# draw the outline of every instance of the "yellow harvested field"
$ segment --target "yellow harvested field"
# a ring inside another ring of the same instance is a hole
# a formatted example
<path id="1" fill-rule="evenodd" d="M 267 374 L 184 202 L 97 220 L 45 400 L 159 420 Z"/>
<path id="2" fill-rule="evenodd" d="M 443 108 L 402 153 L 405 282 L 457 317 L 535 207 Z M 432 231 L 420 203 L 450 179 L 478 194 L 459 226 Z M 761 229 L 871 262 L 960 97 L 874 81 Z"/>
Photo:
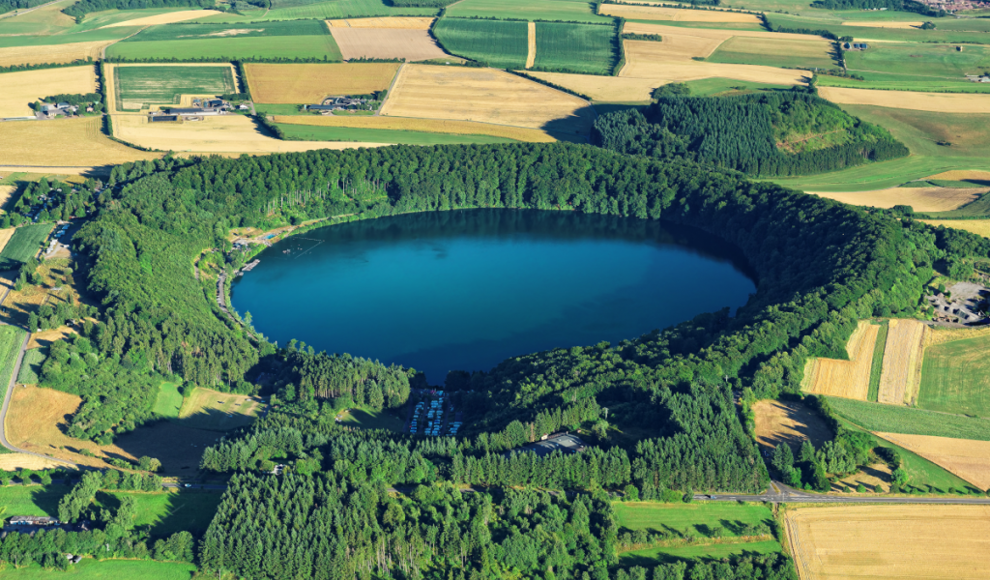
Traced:
<path id="1" fill-rule="evenodd" d="M 96 93 L 96 75 L 94 65 L 85 66 L 25 71 L 0 74 L 0 117 L 34 116 L 34 112 L 28 105 L 33 102 L 48 96 L 60 94 Z"/>
<path id="2" fill-rule="evenodd" d="M 919 321 L 904 319 L 890 319 L 881 370 L 878 402 L 898 405 L 915 402 L 920 385 L 922 357 L 925 333 L 928 327 Z"/>
<path id="3" fill-rule="evenodd" d="M 733 36 L 722 43 L 718 48 L 730 52 L 760 55 L 785 55 L 797 57 L 830 58 L 830 52 L 833 48 L 832 42 L 822 39 L 817 39 L 813 37 L 806 39 L 791 39 L 755 38 L 739 36 Z"/>
<path id="4" fill-rule="evenodd" d="M 356 18 L 348 19 L 326 20 L 328 27 L 333 28 L 364 28 L 389 29 L 429 30 L 434 20 L 434 17 L 371 17 L 369 18 Z"/>
<path id="5" fill-rule="evenodd" d="M 611 102 L 649 102 L 654 89 L 666 82 L 645 78 L 622 77 L 533 71 L 526 74 L 539 78 L 586 96 L 594 101 Z"/>
<path id="6" fill-rule="evenodd" d="M 448 57 L 426 30 L 416 29 L 384 28 L 346 28 L 334 27 L 329 29 L 345 60 L 358 58 L 401 59 L 409 61 L 420 61 Z"/>
<path id="7" fill-rule="evenodd" d="M 823 443 L 833 437 L 831 429 L 825 424 L 820 415 L 802 402 L 794 401 L 762 400 L 752 406 L 755 419 L 755 430 L 756 440 L 762 449 L 770 451 L 782 443 L 788 443 L 796 452 L 805 440 L 809 440 L 819 449 Z"/>
<path id="8" fill-rule="evenodd" d="M 919 220 L 936 227 L 941 226 L 970 232 L 982 236 L 990 238 L 990 220 L 965 220 Z"/>
<path id="9" fill-rule="evenodd" d="M 0 252 L 4 249 L 16 230 L 16 228 L 10 227 L 12 228 L 0 229 Z"/>
<path id="10" fill-rule="evenodd" d="M 149 123 L 146 116 L 139 115 L 113 115 L 113 124 L 116 138 L 144 147 L 166 151 L 201 153 L 265 153 L 306 151 L 317 149 L 342 149 L 381 146 L 374 143 L 284 141 L 265 135 L 250 118 L 240 115 L 229 115 L 206 117 L 203 121 L 179 123 Z"/>
<path id="11" fill-rule="evenodd" d="M 789 40 L 806 41 L 810 39 L 808 35 L 789 33 L 778 33 L 763 31 L 707 28 L 689 28 L 656 23 L 626 22 L 623 29 L 624 33 L 649 34 L 660 34 L 663 38 L 662 43 L 668 43 L 668 37 L 692 36 L 690 37 L 714 39 L 721 41 L 733 37 L 761 38 L 775 40 Z"/>
<path id="12" fill-rule="evenodd" d="M 906 29 L 916 29 L 921 27 L 924 23 L 921 21 L 905 22 L 907 21 L 847 21 L 840 23 L 844 26 L 879 28 Z"/>
<path id="13" fill-rule="evenodd" d="M 924 178 L 927 180 L 945 180 L 962 181 L 967 180 L 990 181 L 990 171 L 980 170 L 951 170 Z"/>
<path id="14" fill-rule="evenodd" d="M 132 161 L 161 158 L 161 154 L 140 151 L 111 140 L 101 132 L 102 119 L 97 117 L 48 121 L 33 121 L 0 123 L 0 160 L 7 164 L 38 167 L 49 167 L 53 162 L 83 166 L 111 165 Z"/>
<path id="15" fill-rule="evenodd" d="M 113 23 L 102 28 L 107 28 L 131 26 L 147 26 L 176 23 L 198 18 L 221 14 L 222 12 L 210 10 L 183 10 L 179 11 L 171 12 Z"/>
<path id="16" fill-rule="evenodd" d="M 620 77 L 629 77 L 650 79 L 662 84 L 717 77 L 738 80 L 773 84 L 790 85 L 803 83 L 810 74 L 806 71 L 754 65 L 743 65 L 699 62 L 673 55 L 663 47 L 666 42 L 637 41 L 625 40 L 625 47 L 627 62 L 620 73 Z"/>
<path id="17" fill-rule="evenodd" d="M 983 490 L 990 490 L 990 442 L 932 436 L 897 434 L 877 432 L 876 435 L 925 458 Z"/>
<path id="18" fill-rule="evenodd" d="M 328 96 L 337 95 L 368 94 L 388 88 L 399 67 L 398 63 L 266 64 L 250 63 L 244 65 L 250 92 L 256 102 L 275 104 L 300 104 L 319 103 Z"/>
<path id="19" fill-rule="evenodd" d="M 892 188 L 881 190 L 850 192 L 806 192 L 811 194 L 853 205 L 883 208 L 891 208 L 897 205 L 907 205 L 919 212 L 936 212 L 953 210 L 974 200 L 987 191 L 986 188 L 945 188 L 932 187 L 928 188 Z"/>
<path id="20" fill-rule="evenodd" d="M 0 170 L 8 172 L 19 172 L 34 173 L 60 179 L 64 182 L 70 180 L 76 183 L 82 183 L 86 180 L 80 175 L 104 174 L 109 175 L 109 171 L 105 167 L 95 166 L 56 166 L 52 165 L 38 166 L 14 165 L 0 165 Z"/>
<path id="21" fill-rule="evenodd" d="M 855 491 L 861 483 L 867 488 L 867 492 L 888 492 L 891 481 L 891 470 L 886 464 L 878 463 L 863 468 L 859 471 L 840 480 L 832 483 L 831 492 L 844 492 Z"/>
<path id="22" fill-rule="evenodd" d="M 0 48 L 0 66 L 8 66 L 53 63 L 69 63 L 91 57 L 95 60 L 100 58 L 103 49 L 115 41 L 94 41 L 92 42 L 85 42 L 49 45 L 43 46 L 24 46 Z"/>
<path id="23" fill-rule="evenodd" d="M 674 27 L 658 26 L 639 23 L 625 23 L 624 32 L 639 34 L 663 34 L 663 42 L 643 41 L 624 41 L 626 51 L 632 50 L 652 56 L 661 56 L 666 59 L 674 59 L 689 60 L 695 57 L 709 57 L 721 43 L 730 38 L 731 34 L 713 36 L 679 33 L 672 33 L 665 31 L 653 31 L 654 27 L 665 29 Z M 680 29 L 687 30 L 693 33 L 695 29 Z"/>
<path id="24" fill-rule="evenodd" d="M 953 341 L 984 337 L 990 334 L 990 325 L 976 328 L 953 328 L 937 327 L 931 328 L 926 332 L 924 344 L 924 348 Z"/>
<path id="25" fill-rule="evenodd" d="M 64 464 L 41 457 L 25 453 L 13 453 L 0 455 L 0 470 L 9 471 L 15 471 L 21 469 L 40 470 L 63 466 Z"/>
<path id="26" fill-rule="evenodd" d="M 536 27 L 535 22 L 528 22 L 528 47 L 527 60 L 525 66 L 526 70 L 533 67 L 535 63 L 536 52 L 537 48 L 536 43 Z"/>
<path id="27" fill-rule="evenodd" d="M 55 341 L 64 339 L 72 335 L 77 334 L 75 330 L 67 326 L 63 326 L 56 329 L 46 330 L 37 332 L 32 334 L 27 346 L 28 349 L 32 349 L 49 346 Z"/>
<path id="28" fill-rule="evenodd" d="M 4 208 L 9 204 L 15 203 L 12 198 L 13 194 L 17 191 L 17 186 L 11 185 L 0 185 L 0 209 Z M 2 249 L 1 245 L 0 249 Z"/>
<path id="29" fill-rule="evenodd" d="M 986 558 L 990 545 L 990 506 L 912 505 L 868 505 L 835 507 L 801 508 L 787 511 L 786 517 L 788 538 L 802 580 L 860 580 L 877 579 L 972 580 L 990 578 L 990 558 Z"/>
<path id="30" fill-rule="evenodd" d="M 990 96 L 983 94 L 947 93 L 934 93 L 843 88 L 835 87 L 819 87 L 819 96 L 838 104 L 867 105 L 904 109 L 935 112 L 972 113 L 990 113 Z"/>
<path id="31" fill-rule="evenodd" d="M 757 15 L 714 10 L 704 10 L 682 9 L 670 7 L 648 6 L 635 6 L 611 4 L 601 4 L 599 14 L 620 17 L 628 19 L 680 21 L 687 22 L 719 22 L 750 23 L 759 24 L 760 20 Z"/>
<path id="32" fill-rule="evenodd" d="M 587 101 L 529 80 L 496 69 L 434 66 L 410 64 L 402 67 L 391 94 L 381 111 L 382 115 L 472 121 L 548 130 L 553 134 L 588 135 L 594 119 L 594 112 Z"/>
<path id="33" fill-rule="evenodd" d="M 861 320 L 847 343 L 849 361 L 843 360 L 818 358 L 809 360 L 805 370 L 805 377 L 802 385 L 805 391 L 815 394 L 842 397 L 866 401 L 868 396 L 873 354 L 876 340 L 880 326 Z"/>
<path id="34" fill-rule="evenodd" d="M 474 122 L 378 116 L 274 116 L 275 122 L 288 124 L 322 126 L 431 132 L 436 133 L 466 135 L 487 135 L 529 142 L 554 142 L 555 138 L 541 130 Z"/>

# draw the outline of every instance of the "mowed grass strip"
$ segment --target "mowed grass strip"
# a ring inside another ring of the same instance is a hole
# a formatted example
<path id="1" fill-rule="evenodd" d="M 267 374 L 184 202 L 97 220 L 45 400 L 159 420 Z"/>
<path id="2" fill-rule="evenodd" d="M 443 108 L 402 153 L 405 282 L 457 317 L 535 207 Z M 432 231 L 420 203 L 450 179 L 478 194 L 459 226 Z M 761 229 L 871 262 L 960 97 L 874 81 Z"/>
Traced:
<path id="1" fill-rule="evenodd" d="M 52 230 L 52 224 L 35 224 L 17 228 L 9 241 L 0 254 L 0 263 L 6 263 L 17 262 L 24 263 L 31 259 L 39 251 L 41 244 Z"/>
<path id="2" fill-rule="evenodd" d="M 742 504 L 726 502 L 701 502 L 686 504 L 669 504 L 649 502 L 623 502 L 612 504 L 618 527 L 633 530 L 644 529 L 662 531 L 674 531 L 688 535 L 695 534 L 708 535 L 716 526 L 723 527 L 727 536 L 737 536 L 736 530 L 742 526 L 771 525 L 773 518 L 771 511 L 763 504 Z"/>
<path id="3" fill-rule="evenodd" d="M 463 0 L 447 8 L 446 16 L 453 17 L 509 18 L 516 19 L 575 22 L 611 22 L 612 18 L 595 14 L 592 9 L 593 4 L 584 0 Z"/>
<path id="4" fill-rule="evenodd" d="M 244 65 L 248 85 L 253 99 L 259 103 L 282 104 L 320 104 L 326 96 L 368 94 L 388 89 L 399 67 L 398 63 L 276 64 L 249 63 Z"/>
<path id="5" fill-rule="evenodd" d="M 582 73 L 608 75 L 616 62 L 617 30 L 611 26 L 588 25 L 550 22 L 536 22 L 536 57 L 532 68 L 547 70 L 563 70 Z"/>
<path id="6" fill-rule="evenodd" d="M 523 21 L 480 20 L 449 18 L 445 18 L 440 20 L 434 28 L 434 34 L 447 52 L 499 68 L 512 69 L 525 69 L 528 52 L 528 23 Z"/>
<path id="7" fill-rule="evenodd" d="M 97 505 L 114 509 L 119 505 L 122 498 L 131 496 L 136 502 L 136 514 L 133 524 L 137 526 L 149 526 L 152 537 L 165 537 L 180 531 L 187 531 L 198 536 L 205 532 L 217 509 L 222 497 L 222 492 L 186 491 L 168 492 L 132 492 L 120 491 L 116 492 L 104 491 L 99 492 L 96 497 Z"/>
<path id="8" fill-rule="evenodd" d="M 36 564 L 19 568 L 10 568 L 4 571 L 4 580 L 50 580 L 64 575 L 75 580 L 107 580 L 116 579 L 139 580 L 190 580 L 196 571 L 196 566 L 192 564 L 169 562 L 159 562 L 151 560 L 105 560 L 99 561 L 85 557 L 80 563 L 73 565 L 70 571 L 62 573 L 47 570 Z"/>
<path id="9" fill-rule="evenodd" d="M 191 60 L 201 58 L 236 60 L 267 58 L 325 58 L 332 62 L 341 60 L 341 54 L 332 36 L 328 34 L 317 36 L 270 36 L 254 38 L 230 38 L 175 40 L 120 43 L 114 44 L 107 49 L 107 56 L 136 59 L 147 59 L 158 58 L 165 54 L 178 59 Z"/>
<path id="10" fill-rule="evenodd" d="M 294 115 L 292 116 L 275 116 L 275 122 L 287 124 L 368 129 L 380 129 L 400 131 L 411 131 L 460 135 L 486 135 L 527 142 L 551 142 L 556 140 L 542 130 L 473 122 L 407 118 L 379 116 L 359 116 L 337 115 L 330 116 L 318 115 Z"/>
<path id="11" fill-rule="evenodd" d="M 869 390 L 873 355 L 879 326 L 861 320 L 847 343 L 848 360 L 818 358 L 809 360 L 805 373 L 804 387 L 806 391 L 814 394 L 862 400 L 866 400 Z"/>
<path id="12" fill-rule="evenodd" d="M 841 416 L 869 431 L 933 436 L 990 441 L 990 419 L 968 417 L 919 409 L 833 397 L 829 397 L 829 402 L 833 410 Z"/>
<path id="13" fill-rule="evenodd" d="M 0 366 L 0 400 L 5 396 L 13 373 L 13 369 L 22 344 L 26 335 L 26 331 L 17 327 L 8 325 L 0 326 Z"/>
<path id="14" fill-rule="evenodd" d="M 204 66 L 158 65 L 114 66 L 114 96 L 118 109 L 135 110 L 148 107 L 153 104 L 179 104 L 181 95 L 220 95 L 236 92 L 233 71 L 230 65 Z"/>
<path id="15" fill-rule="evenodd" d="M 34 348 L 26 351 L 17 379 L 18 384 L 36 385 L 39 381 L 39 377 L 41 373 L 41 368 L 43 363 L 47 358 L 46 354 L 42 348 Z"/>
<path id="16" fill-rule="evenodd" d="M 650 566 L 659 563 L 675 563 L 679 561 L 699 559 L 706 560 L 721 560 L 744 555 L 762 555 L 782 552 L 782 546 L 775 540 L 754 542 L 728 542 L 686 546 L 650 548 L 620 553 L 620 563 L 624 566 Z"/>
<path id="17" fill-rule="evenodd" d="M 873 402 L 877 402 L 879 394 L 880 382 L 883 369 L 884 353 L 886 345 L 889 328 L 889 321 L 885 320 L 880 322 L 880 327 L 874 349 L 870 378 L 870 385 L 867 400 Z"/>
<path id="18" fill-rule="evenodd" d="M 925 350 L 921 376 L 921 383 L 917 403 L 918 407 L 929 410 L 964 414 L 982 417 L 990 417 L 990 361 L 987 356 L 990 346 L 990 334 L 928 346 Z"/>

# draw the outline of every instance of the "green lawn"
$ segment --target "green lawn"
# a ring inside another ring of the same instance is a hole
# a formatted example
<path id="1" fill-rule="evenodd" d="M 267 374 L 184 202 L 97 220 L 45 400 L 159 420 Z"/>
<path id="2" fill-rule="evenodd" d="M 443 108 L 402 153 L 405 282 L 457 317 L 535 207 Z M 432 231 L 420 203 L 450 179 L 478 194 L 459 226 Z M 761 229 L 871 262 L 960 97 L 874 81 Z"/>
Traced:
<path id="1" fill-rule="evenodd" d="M 534 69 L 555 70 L 566 70 L 580 73 L 609 75 L 618 57 L 616 47 L 616 27 L 610 26 L 537 22 L 535 26 L 536 30 L 536 54 Z"/>
<path id="2" fill-rule="evenodd" d="M 696 533 L 706 537 L 713 526 L 722 526 L 729 536 L 736 535 L 733 529 L 745 525 L 754 526 L 763 523 L 771 526 L 774 516 L 766 506 L 758 504 L 748 505 L 726 502 L 701 502 L 668 504 L 649 502 L 622 502 L 612 504 L 619 527 L 631 530 L 650 529 L 661 531 L 672 529 L 680 533 Z"/>
<path id="3" fill-rule="evenodd" d="M 260 115 L 313 115 L 309 112 L 303 112 L 299 110 L 299 104 L 265 104 L 255 103 L 255 110 Z"/>
<path id="4" fill-rule="evenodd" d="M 771 540 L 759 542 L 728 543 L 696 546 L 688 546 L 669 548 L 651 548 L 621 553 L 619 557 L 621 566 L 651 566 L 656 564 L 699 559 L 706 560 L 720 560 L 734 556 L 755 555 L 778 553 L 782 551 L 782 546 L 776 541 Z"/>
<path id="5" fill-rule="evenodd" d="M 859 401 L 833 397 L 828 397 L 829 402 L 836 413 L 869 431 L 878 432 L 924 435 L 990 441 L 990 419 L 974 418 L 935 412 L 919 409 Z"/>
<path id="6" fill-rule="evenodd" d="M 0 254 L 0 263 L 9 268 L 19 266 L 15 263 L 22 263 L 26 262 L 36 255 L 41 248 L 41 244 L 54 227 L 50 224 L 37 224 L 18 227 Z"/>
<path id="7" fill-rule="evenodd" d="M 8 325 L 0 326 L 0 366 L 0 401 L 5 395 L 13 372 L 13 368 L 26 334 L 26 331 L 20 328 Z"/>
<path id="8" fill-rule="evenodd" d="M 443 18 L 434 28 L 434 33 L 444 48 L 452 54 L 485 63 L 497 68 L 514 69 L 522 69 L 526 66 L 528 50 L 528 23 L 521 21 L 480 20 L 451 18 Z"/>
<path id="9" fill-rule="evenodd" d="M 613 18 L 596 15 L 592 10 L 592 3 L 586 0 L 464 0 L 447 8 L 446 16 L 455 17 L 508 18 L 534 20 L 585 22 L 611 22 Z"/>
<path id="10" fill-rule="evenodd" d="M 501 137 L 482 135 L 463 135 L 379 129 L 374 129 L 283 124 L 278 124 L 287 138 L 303 140 L 367 142 L 397 144 L 419 145 L 508 143 L 515 140 Z"/>
<path id="11" fill-rule="evenodd" d="M 87 558 L 78 564 L 72 566 L 66 571 L 48 571 L 36 565 L 23 568 L 9 567 L 2 572 L 3 580 L 63 580 L 67 579 L 80 580 L 190 580 L 197 568 L 192 564 L 165 562 L 158 562 L 147 560 L 112 560 L 98 561 Z"/>
<path id="12" fill-rule="evenodd" d="M 0 505 L 6 509 L 0 515 L 0 519 L 5 519 L 14 516 L 26 515 L 33 516 L 45 516 L 58 517 L 58 504 L 62 496 L 70 490 L 71 486 L 61 485 L 52 485 L 46 486 L 32 485 L 28 486 L 20 485 L 7 485 L 0 488 Z"/>
<path id="13" fill-rule="evenodd" d="M 399 432 L 403 430 L 405 423 L 404 419 L 386 410 L 378 412 L 368 410 L 354 409 L 350 409 L 344 413 L 341 419 L 341 423 L 366 429 L 384 429 Z M 397 411 L 404 414 L 403 410 Z"/>
<path id="14" fill-rule="evenodd" d="M 101 505 L 115 510 L 123 496 L 130 496 L 137 499 L 137 515 L 134 522 L 135 526 L 149 526 L 151 535 L 155 537 L 166 537 L 179 531 L 187 531 L 197 536 L 205 533 L 221 501 L 222 493 L 218 492 L 191 491 L 146 493 L 136 492 L 98 492 L 96 501 Z"/>
<path id="15" fill-rule="evenodd" d="M 37 384 L 39 381 L 39 376 L 41 372 L 41 366 L 46 358 L 45 348 L 37 348 L 26 351 L 17 379 L 17 382 L 21 384 Z"/>
<path id="16" fill-rule="evenodd" d="M 183 396 L 180 390 L 181 384 L 172 382 L 163 382 L 160 387 L 153 410 L 154 413 L 162 417 L 169 418 L 178 418 L 183 402 Z"/>
<path id="17" fill-rule="evenodd" d="M 924 409 L 984 417 L 990 417 L 990 360 L 987 355 L 990 345 L 990 337 L 978 337 L 931 346 L 925 350 L 922 371 L 921 383 L 917 406 Z"/>

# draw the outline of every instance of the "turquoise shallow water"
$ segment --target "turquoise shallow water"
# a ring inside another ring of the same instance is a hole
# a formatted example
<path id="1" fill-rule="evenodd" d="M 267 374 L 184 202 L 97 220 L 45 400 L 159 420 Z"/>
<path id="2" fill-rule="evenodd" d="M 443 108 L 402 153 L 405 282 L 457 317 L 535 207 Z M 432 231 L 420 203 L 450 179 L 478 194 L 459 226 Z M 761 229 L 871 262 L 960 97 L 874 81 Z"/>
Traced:
<path id="1" fill-rule="evenodd" d="M 442 384 L 448 370 L 486 370 L 511 357 L 553 348 L 591 345 L 603 341 L 616 342 L 685 321 L 701 313 L 743 305 L 756 288 L 737 249 L 702 231 L 649 221 L 572 213 L 510 210 L 465 210 L 391 217 L 327 227 L 284 240 L 261 254 L 259 266 L 233 283 L 232 303 L 241 314 L 251 312 L 256 329 L 283 346 L 293 337 L 319 349 L 400 364 L 424 371 L 430 384 Z"/>

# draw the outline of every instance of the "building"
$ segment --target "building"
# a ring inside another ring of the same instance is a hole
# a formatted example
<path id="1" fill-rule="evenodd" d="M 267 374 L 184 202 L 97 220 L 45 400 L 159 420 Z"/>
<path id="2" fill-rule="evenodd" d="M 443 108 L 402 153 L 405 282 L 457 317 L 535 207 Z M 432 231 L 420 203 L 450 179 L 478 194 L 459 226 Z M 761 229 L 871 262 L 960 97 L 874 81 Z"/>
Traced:
<path id="1" fill-rule="evenodd" d="M 24 516 L 14 516 L 8 519 L 8 523 L 13 526 L 52 526 L 59 525 L 60 521 L 56 518 L 50 517 Z"/>
<path id="2" fill-rule="evenodd" d="M 520 448 L 524 451 L 532 451 L 541 457 L 551 454 L 555 451 L 559 451 L 565 454 L 574 454 L 583 451 L 586 447 L 585 443 L 576 436 L 565 433 L 550 436 L 542 440 Z"/>
<path id="3" fill-rule="evenodd" d="M 180 117 L 177 115 L 150 115 L 149 118 L 150 122 L 176 122 L 180 120 Z"/>
<path id="4" fill-rule="evenodd" d="M 166 109 L 166 113 L 169 115 L 193 116 L 219 115 L 222 111 L 212 108 L 183 108 L 174 107 Z"/>
<path id="5" fill-rule="evenodd" d="M 307 105 L 305 110 L 324 111 L 331 111 L 336 107 L 333 105 L 326 105 L 320 104 L 322 105 Z"/>

